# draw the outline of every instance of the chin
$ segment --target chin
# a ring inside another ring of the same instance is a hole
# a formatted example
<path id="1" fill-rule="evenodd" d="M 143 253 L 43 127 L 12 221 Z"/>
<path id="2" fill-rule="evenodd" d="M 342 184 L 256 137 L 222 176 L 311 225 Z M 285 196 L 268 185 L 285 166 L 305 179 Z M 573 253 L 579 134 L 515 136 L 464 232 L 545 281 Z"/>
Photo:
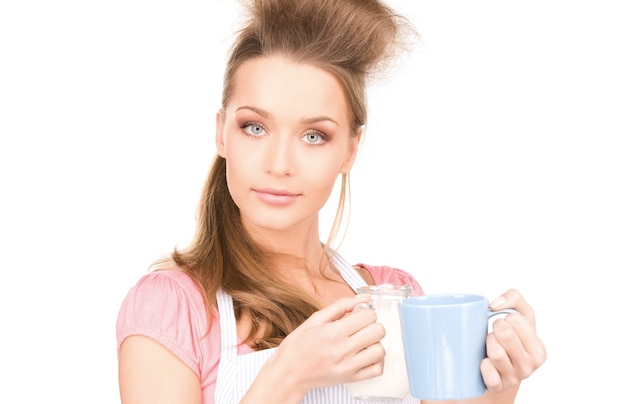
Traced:
<path id="1" fill-rule="evenodd" d="M 291 217 L 285 212 L 273 212 L 271 213 L 264 212 L 252 216 L 248 215 L 243 217 L 245 227 L 253 231 L 258 231 L 262 232 L 266 231 L 271 232 L 279 232 L 288 231 L 300 226 L 307 220 L 304 218 L 297 218 Z"/>

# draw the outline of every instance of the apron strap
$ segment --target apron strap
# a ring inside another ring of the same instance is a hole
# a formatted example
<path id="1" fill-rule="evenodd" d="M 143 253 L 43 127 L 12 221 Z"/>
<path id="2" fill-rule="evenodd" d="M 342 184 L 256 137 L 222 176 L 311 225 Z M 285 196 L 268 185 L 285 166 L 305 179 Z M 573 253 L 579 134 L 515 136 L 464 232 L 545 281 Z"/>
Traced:
<path id="1" fill-rule="evenodd" d="M 353 266 L 348 263 L 344 258 L 335 251 L 329 248 L 329 255 L 333 264 L 337 269 L 342 277 L 355 292 L 356 292 L 358 288 L 368 285 L 365 281 L 356 270 Z"/>
<path id="2" fill-rule="evenodd" d="M 216 294 L 219 317 L 221 342 L 221 356 L 219 361 L 215 397 L 216 404 L 221 403 L 230 403 L 232 399 L 232 394 L 235 389 L 236 381 L 238 377 L 237 354 L 237 331 L 233 305 L 232 297 L 220 288 Z"/>

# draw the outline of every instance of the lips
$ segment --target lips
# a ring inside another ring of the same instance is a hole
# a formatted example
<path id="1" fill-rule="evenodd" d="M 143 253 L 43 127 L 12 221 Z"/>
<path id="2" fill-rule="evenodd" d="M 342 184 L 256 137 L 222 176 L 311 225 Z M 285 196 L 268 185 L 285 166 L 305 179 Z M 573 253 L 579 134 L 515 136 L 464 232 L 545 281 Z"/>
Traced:
<path id="1" fill-rule="evenodd" d="M 285 206 L 291 204 L 301 195 L 284 190 L 269 188 L 265 188 L 263 189 L 252 189 L 256 195 L 261 201 L 270 205 L 279 206 Z"/>

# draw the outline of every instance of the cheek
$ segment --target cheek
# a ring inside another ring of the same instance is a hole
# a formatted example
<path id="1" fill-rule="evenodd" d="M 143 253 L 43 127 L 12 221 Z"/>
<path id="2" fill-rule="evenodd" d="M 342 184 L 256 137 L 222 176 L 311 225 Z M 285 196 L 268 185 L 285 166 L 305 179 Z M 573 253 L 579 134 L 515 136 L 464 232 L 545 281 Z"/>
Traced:
<path id="1" fill-rule="evenodd" d="M 242 174 L 248 171 L 255 163 L 255 159 L 258 154 L 246 147 L 246 145 L 231 140 L 225 148 L 225 155 L 223 156 L 226 160 L 227 170 L 236 175 Z"/>
<path id="2" fill-rule="evenodd" d="M 344 167 L 345 163 L 348 159 L 348 153 L 342 148 L 341 150 L 337 150 L 326 158 L 324 163 L 321 165 L 321 169 L 326 177 L 335 177 L 341 174 L 341 172 Z"/>
<path id="3" fill-rule="evenodd" d="M 242 160 L 230 153 L 226 159 L 226 180 L 229 191 L 234 201 L 238 205 L 241 197 L 248 186 L 249 182 L 249 168 L 245 165 L 249 163 L 244 159 Z"/>
<path id="4" fill-rule="evenodd" d="M 318 164 L 310 168 L 304 167 L 303 169 L 307 171 L 311 186 L 317 189 L 321 193 L 328 196 L 332 191 L 340 173 L 341 164 L 339 164 L 335 158 L 322 164 Z"/>

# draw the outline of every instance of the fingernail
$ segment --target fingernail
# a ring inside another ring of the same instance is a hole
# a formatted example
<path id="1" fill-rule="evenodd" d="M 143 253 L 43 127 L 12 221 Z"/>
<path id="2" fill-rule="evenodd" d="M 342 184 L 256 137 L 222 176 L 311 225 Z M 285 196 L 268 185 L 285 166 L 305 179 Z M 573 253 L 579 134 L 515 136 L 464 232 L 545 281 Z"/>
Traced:
<path id="1" fill-rule="evenodd" d="M 504 304 L 505 300 L 505 298 L 501 296 L 494 300 L 490 305 L 490 307 L 496 309 Z"/>

